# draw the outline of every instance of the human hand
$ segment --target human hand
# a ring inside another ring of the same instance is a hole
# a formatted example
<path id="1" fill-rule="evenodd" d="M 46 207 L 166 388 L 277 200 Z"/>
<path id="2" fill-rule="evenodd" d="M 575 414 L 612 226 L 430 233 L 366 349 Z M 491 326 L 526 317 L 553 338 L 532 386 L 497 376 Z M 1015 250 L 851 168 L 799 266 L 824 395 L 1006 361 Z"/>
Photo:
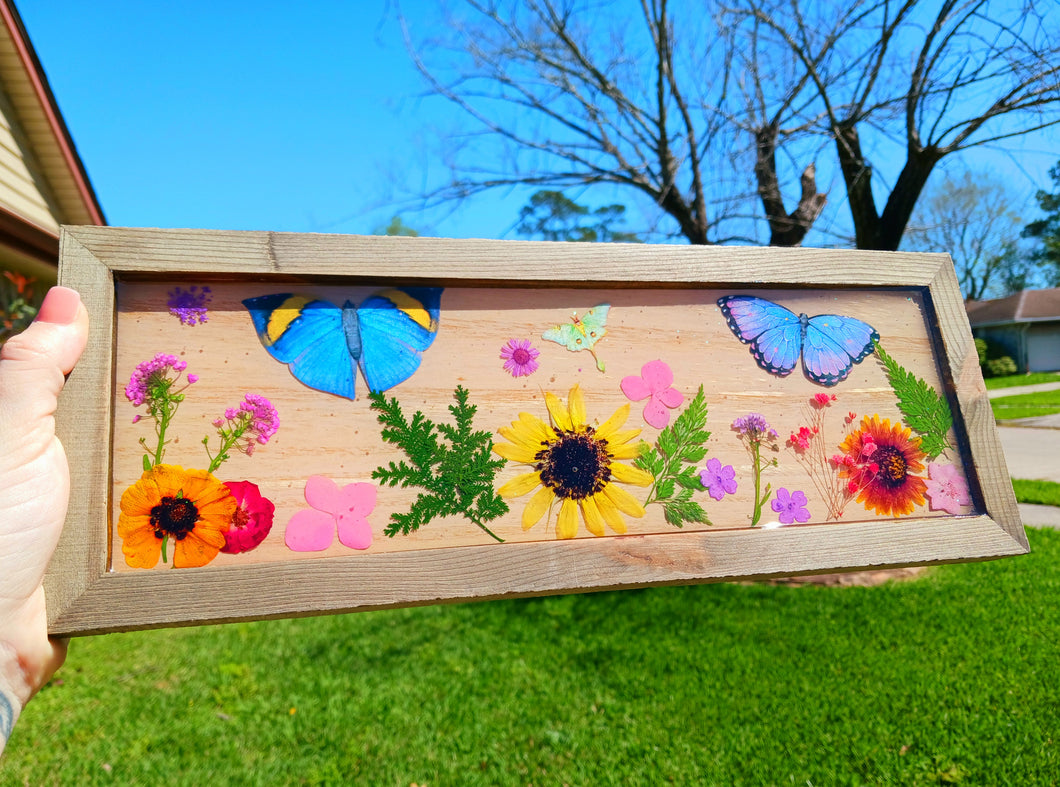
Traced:
<path id="1" fill-rule="evenodd" d="M 63 447 L 55 436 L 53 415 L 66 377 L 79 358 L 87 341 L 88 315 L 76 291 L 57 286 L 49 291 L 34 322 L 22 333 L 13 337 L 0 349 L 0 752 L 22 707 L 65 660 L 66 641 L 49 639 L 42 579 L 64 523 L 69 495 L 69 472 Z"/>

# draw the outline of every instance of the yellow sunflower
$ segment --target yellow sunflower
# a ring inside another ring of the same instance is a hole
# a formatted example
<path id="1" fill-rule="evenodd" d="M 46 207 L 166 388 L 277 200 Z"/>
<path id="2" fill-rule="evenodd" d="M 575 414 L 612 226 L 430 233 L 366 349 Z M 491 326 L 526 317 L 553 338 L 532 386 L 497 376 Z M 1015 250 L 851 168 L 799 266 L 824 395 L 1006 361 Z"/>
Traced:
<path id="1" fill-rule="evenodd" d="M 237 509 L 237 502 L 227 487 L 206 471 L 171 465 L 158 465 L 145 472 L 137 482 L 125 490 L 121 498 L 118 531 L 127 564 L 137 568 L 151 568 L 156 565 L 161 554 L 165 563 L 164 547 L 169 539 L 174 540 L 173 566 L 177 568 L 203 566 L 213 560 L 225 544 L 225 533 L 231 525 Z"/>
<path id="2" fill-rule="evenodd" d="M 545 401 L 552 423 L 548 424 L 530 413 L 519 413 L 519 420 L 497 431 L 511 443 L 494 445 L 493 452 L 506 459 L 533 467 L 533 471 L 516 477 L 499 488 L 497 494 L 506 499 L 521 497 L 537 489 L 523 510 L 522 523 L 524 531 L 538 523 L 559 497 L 561 503 L 557 525 L 557 538 L 567 539 L 577 536 L 579 513 L 589 532 L 597 536 L 605 535 L 605 525 L 620 535 L 627 531 L 624 515 L 640 518 L 645 512 L 643 506 L 628 492 L 614 482 L 648 487 L 654 480 L 652 474 L 619 462 L 638 457 L 642 447 L 639 429 L 621 430 L 629 415 L 630 404 L 623 405 L 598 428 L 587 424 L 585 401 L 579 385 L 571 389 L 566 406 L 555 394 L 545 393 Z"/>

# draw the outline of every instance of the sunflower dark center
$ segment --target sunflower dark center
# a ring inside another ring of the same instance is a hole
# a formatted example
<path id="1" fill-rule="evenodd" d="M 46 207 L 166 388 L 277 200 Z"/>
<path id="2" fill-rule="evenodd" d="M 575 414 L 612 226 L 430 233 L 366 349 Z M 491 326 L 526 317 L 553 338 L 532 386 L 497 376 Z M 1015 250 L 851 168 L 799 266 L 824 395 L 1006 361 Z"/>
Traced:
<path id="1" fill-rule="evenodd" d="M 600 492 L 611 479 L 610 464 L 612 458 L 607 449 L 607 442 L 596 438 L 590 428 L 583 432 L 557 430 L 557 438 L 546 443 L 544 448 L 535 456 L 535 469 L 539 471 L 543 484 L 551 488 L 559 498 L 580 500 Z"/>
<path id="2" fill-rule="evenodd" d="M 187 498 L 166 496 L 161 499 L 160 503 L 151 509 L 150 522 L 154 530 L 154 535 L 160 539 L 167 535 L 171 536 L 179 541 L 184 539 L 192 530 L 199 518 L 199 511 L 193 502 Z"/>
<path id="3" fill-rule="evenodd" d="M 515 364 L 522 366 L 527 364 L 531 359 L 529 351 L 524 348 L 520 347 L 515 349 L 512 354 L 512 358 Z"/>
<path id="4" fill-rule="evenodd" d="M 889 489 L 897 489 L 905 483 L 908 473 L 908 463 L 904 454 L 897 448 L 893 446 L 885 446 L 878 449 L 872 459 L 878 464 L 879 469 L 877 480 Z"/>

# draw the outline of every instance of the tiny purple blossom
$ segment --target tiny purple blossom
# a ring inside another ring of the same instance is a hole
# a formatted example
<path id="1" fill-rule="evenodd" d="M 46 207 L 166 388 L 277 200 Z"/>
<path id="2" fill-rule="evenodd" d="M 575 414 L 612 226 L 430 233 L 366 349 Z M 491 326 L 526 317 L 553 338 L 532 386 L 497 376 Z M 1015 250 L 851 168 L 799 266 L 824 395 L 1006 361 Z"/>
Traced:
<path id="1" fill-rule="evenodd" d="M 808 501 L 806 495 L 801 491 L 790 492 L 785 488 L 780 488 L 776 490 L 776 495 L 771 504 L 772 510 L 778 514 L 780 522 L 785 525 L 797 522 L 805 522 L 809 520 L 811 515 L 806 506 Z"/>
<path id="2" fill-rule="evenodd" d="M 253 433 L 253 437 L 260 444 L 264 445 L 278 430 L 280 424 L 278 413 L 269 400 L 263 396 L 247 392 L 239 408 L 240 412 L 248 414 L 250 421 L 248 432 Z"/>
<path id="3" fill-rule="evenodd" d="M 769 426 L 762 414 L 758 413 L 749 413 L 748 415 L 736 418 L 732 424 L 732 428 L 742 436 L 747 436 L 753 440 L 760 441 L 763 437 L 767 437 L 771 439 L 776 439 L 778 435 L 777 431 Z"/>
<path id="4" fill-rule="evenodd" d="M 201 287 L 193 286 L 186 290 L 178 287 L 169 292 L 169 298 L 166 304 L 171 314 L 178 317 L 182 324 L 192 326 L 208 322 L 208 305 L 212 299 L 211 289 L 207 286 Z"/>
<path id="5" fill-rule="evenodd" d="M 720 460 L 712 457 L 707 463 L 707 468 L 699 471 L 700 481 L 713 499 L 720 501 L 728 494 L 734 494 L 737 490 L 737 483 L 735 479 L 735 468 L 731 465 L 722 466 Z"/>
<path id="6" fill-rule="evenodd" d="M 199 375 L 190 372 L 187 376 L 187 380 L 189 384 L 195 384 L 199 379 Z"/>

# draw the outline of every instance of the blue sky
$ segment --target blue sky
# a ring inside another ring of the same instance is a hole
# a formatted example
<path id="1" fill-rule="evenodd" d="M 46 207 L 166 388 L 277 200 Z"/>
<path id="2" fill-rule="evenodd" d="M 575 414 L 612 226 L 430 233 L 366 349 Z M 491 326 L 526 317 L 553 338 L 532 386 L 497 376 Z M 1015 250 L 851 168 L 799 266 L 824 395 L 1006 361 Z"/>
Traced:
<path id="1" fill-rule="evenodd" d="M 162 3 L 127 0 L 16 0 L 19 9 L 106 214 L 112 225 L 371 233 L 396 214 L 426 234 L 456 237 L 516 237 L 514 226 L 530 191 L 497 192 L 445 209 L 421 212 L 415 196 L 447 176 L 439 153 L 457 130 L 459 117 L 443 100 L 430 96 L 404 49 L 395 0 L 316 0 L 298 5 L 275 0 Z M 1029 219 L 1037 214 L 1029 200 L 1035 189 L 1051 185 L 1045 173 L 1059 155 L 1042 135 L 1008 144 L 1015 154 L 983 150 L 943 163 L 953 172 L 969 167 L 1003 173 L 1025 204 L 1016 206 Z M 841 182 L 819 166 L 819 186 L 829 191 L 829 212 L 818 223 L 821 233 L 846 223 Z M 439 22 L 438 2 L 402 0 L 401 9 L 422 31 Z M 570 195 L 593 206 L 629 195 Z"/>
<path id="2" fill-rule="evenodd" d="M 199 2 L 172 3 L 52 0 L 20 0 L 17 6 L 111 225 L 368 233 L 399 212 L 409 225 L 440 235 L 498 237 L 514 224 L 524 195 L 477 200 L 472 210 L 419 213 L 413 195 L 445 176 L 434 149 L 453 127 L 453 114 L 441 100 L 429 97 L 404 48 L 395 7 L 390 2 Z M 401 6 L 412 18 L 437 4 L 405 1 Z"/>

